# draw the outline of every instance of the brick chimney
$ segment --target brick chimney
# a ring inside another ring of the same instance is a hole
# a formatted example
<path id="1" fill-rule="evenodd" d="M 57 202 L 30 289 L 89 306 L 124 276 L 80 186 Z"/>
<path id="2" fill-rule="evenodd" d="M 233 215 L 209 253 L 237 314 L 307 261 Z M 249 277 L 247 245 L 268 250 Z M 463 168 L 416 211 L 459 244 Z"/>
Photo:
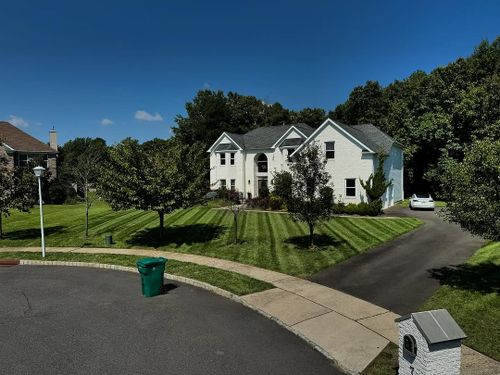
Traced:
<path id="1" fill-rule="evenodd" d="M 58 150 L 57 137 L 57 133 L 53 126 L 49 133 L 49 146 L 53 149 L 57 151 Z"/>

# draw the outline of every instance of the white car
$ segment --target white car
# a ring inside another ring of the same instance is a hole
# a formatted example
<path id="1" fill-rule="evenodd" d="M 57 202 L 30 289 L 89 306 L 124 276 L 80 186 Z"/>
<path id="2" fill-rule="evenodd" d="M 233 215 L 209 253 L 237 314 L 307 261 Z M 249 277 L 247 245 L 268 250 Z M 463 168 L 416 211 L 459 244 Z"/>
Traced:
<path id="1" fill-rule="evenodd" d="M 433 199 L 430 194 L 413 194 L 410 199 L 409 205 L 410 209 L 425 209 L 434 210 L 435 208 L 435 203 Z"/>

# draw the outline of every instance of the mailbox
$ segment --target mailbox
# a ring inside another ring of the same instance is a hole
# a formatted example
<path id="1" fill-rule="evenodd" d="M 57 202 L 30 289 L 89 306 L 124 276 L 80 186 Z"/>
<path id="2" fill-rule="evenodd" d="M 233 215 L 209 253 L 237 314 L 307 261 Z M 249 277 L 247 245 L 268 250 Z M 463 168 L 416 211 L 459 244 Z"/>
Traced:
<path id="1" fill-rule="evenodd" d="M 459 375 L 461 363 L 461 340 L 467 337 L 446 309 L 413 313 L 396 319 L 399 327 L 399 375 Z"/>

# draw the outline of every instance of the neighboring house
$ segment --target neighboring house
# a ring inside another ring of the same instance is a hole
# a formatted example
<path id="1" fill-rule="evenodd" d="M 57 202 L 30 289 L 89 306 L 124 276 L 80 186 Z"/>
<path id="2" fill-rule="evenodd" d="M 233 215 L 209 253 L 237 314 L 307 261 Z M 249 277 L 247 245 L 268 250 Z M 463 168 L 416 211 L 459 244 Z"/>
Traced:
<path id="1" fill-rule="evenodd" d="M 27 165 L 30 160 L 43 159 L 44 165 L 51 173 L 52 178 L 57 177 L 57 156 L 58 152 L 57 139 L 57 134 L 54 129 L 50 130 L 49 137 L 49 144 L 47 145 L 11 124 L 7 122 L 0 121 L 0 147 L 3 147 L 10 159 L 11 165 L 16 166 L 22 166 Z"/>
<path id="2" fill-rule="evenodd" d="M 316 129 L 305 124 L 283 125 L 257 128 L 243 135 L 239 134 L 224 132 L 210 148 L 210 179 L 211 189 L 226 188 L 241 192 L 245 198 L 256 197 L 264 186 L 271 188 L 273 172 L 289 170 L 290 158 L 297 154 L 306 145 L 312 142 L 319 143 L 327 160 L 326 170 L 332 175 L 332 183 L 336 201 L 348 203 L 366 202 L 367 198 L 359 179 L 367 180 L 375 170 L 378 163 L 378 154 L 383 153 L 388 155 L 384 165 L 386 178 L 393 181 L 383 197 L 384 207 L 389 207 L 403 199 L 403 153 L 402 146 L 372 124 L 356 125 L 350 126 L 328 119 Z"/>

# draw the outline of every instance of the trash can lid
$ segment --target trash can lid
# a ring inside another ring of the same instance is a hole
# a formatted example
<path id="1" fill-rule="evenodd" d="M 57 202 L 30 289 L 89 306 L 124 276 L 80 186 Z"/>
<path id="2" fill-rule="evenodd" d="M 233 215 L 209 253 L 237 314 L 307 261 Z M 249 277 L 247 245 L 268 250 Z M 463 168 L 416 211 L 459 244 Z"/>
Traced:
<path id="1" fill-rule="evenodd" d="M 167 261 L 167 259 L 163 257 L 159 257 L 155 258 L 151 257 L 153 258 L 143 258 L 138 260 L 137 262 L 137 266 L 143 268 L 150 268 L 155 267 L 160 265 L 164 265 Z"/>

